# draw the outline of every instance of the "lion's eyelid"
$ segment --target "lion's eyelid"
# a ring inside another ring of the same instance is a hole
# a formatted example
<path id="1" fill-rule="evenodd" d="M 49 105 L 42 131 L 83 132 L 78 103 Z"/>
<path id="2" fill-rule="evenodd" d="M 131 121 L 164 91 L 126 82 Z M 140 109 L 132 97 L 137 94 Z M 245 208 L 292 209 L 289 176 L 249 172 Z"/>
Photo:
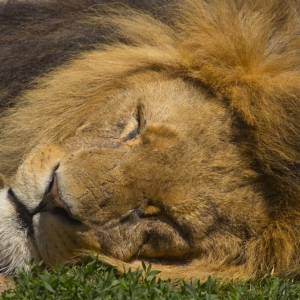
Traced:
<path id="1" fill-rule="evenodd" d="M 144 105 L 141 103 L 139 103 L 137 107 L 137 114 L 136 118 L 138 123 L 138 133 L 140 133 L 140 131 L 146 124 L 146 122 L 144 112 Z"/>
<path id="2" fill-rule="evenodd" d="M 129 121 L 126 125 L 122 132 L 121 137 L 123 141 L 127 141 L 135 139 L 140 133 L 141 129 L 145 126 L 146 122 L 144 115 L 143 108 L 144 108 L 143 104 L 139 103 L 137 107 L 137 111 L 133 114 Z"/>

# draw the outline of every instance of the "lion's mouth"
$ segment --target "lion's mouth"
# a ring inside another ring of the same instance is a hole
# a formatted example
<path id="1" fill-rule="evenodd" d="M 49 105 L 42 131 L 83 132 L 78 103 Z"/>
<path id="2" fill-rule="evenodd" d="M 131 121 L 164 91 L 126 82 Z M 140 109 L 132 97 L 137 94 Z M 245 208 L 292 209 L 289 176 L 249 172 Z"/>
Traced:
<path id="1" fill-rule="evenodd" d="M 28 235 L 32 236 L 34 235 L 33 222 L 33 217 L 37 214 L 45 212 L 48 212 L 63 220 L 73 224 L 76 223 L 77 225 L 82 223 L 74 218 L 68 205 L 64 202 L 60 196 L 58 189 L 57 177 L 55 173 L 54 174 L 53 179 L 50 183 L 48 189 L 39 205 L 31 212 L 27 209 L 25 205 L 20 201 L 11 188 L 9 189 L 8 193 L 10 201 L 14 204 L 18 217 L 19 223 L 21 227 L 28 230 Z"/>

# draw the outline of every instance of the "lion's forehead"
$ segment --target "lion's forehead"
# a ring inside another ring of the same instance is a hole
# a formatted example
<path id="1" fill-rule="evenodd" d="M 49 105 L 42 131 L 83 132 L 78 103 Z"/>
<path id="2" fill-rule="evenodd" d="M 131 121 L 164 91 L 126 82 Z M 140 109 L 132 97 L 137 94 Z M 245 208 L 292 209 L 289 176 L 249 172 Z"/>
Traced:
<path id="1" fill-rule="evenodd" d="M 230 136 L 231 119 L 232 115 L 228 111 L 222 102 L 218 100 L 216 96 L 210 94 L 200 85 L 188 84 L 179 78 L 175 79 L 168 78 L 168 76 L 157 74 L 147 73 L 133 76 L 132 81 L 142 80 L 143 82 L 138 85 L 135 83 L 122 90 L 112 92 L 104 102 L 100 102 L 95 108 L 82 118 L 81 122 L 75 133 L 68 142 L 70 144 L 82 141 L 81 145 L 85 144 L 89 146 L 99 140 L 99 147 L 103 143 L 111 144 L 111 148 L 116 145 L 112 142 L 122 134 L 125 127 L 137 113 L 140 108 L 147 128 L 163 128 L 163 125 L 171 131 L 180 135 L 187 135 L 192 138 L 193 136 L 205 139 L 211 139 L 219 134 L 224 136 Z M 210 136 L 202 134 L 207 131 Z"/>

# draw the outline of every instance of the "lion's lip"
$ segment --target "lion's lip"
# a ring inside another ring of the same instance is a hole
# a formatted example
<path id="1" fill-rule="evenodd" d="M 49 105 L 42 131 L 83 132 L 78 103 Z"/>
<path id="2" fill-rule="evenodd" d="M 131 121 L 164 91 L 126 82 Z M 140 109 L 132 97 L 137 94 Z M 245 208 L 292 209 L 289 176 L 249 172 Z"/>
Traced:
<path id="1" fill-rule="evenodd" d="M 32 215 L 29 210 L 25 207 L 25 205 L 20 202 L 20 201 L 16 196 L 11 188 L 8 191 L 8 197 L 15 207 L 20 221 L 20 225 L 24 228 L 28 228 L 28 233 L 32 235 L 33 233 Z"/>

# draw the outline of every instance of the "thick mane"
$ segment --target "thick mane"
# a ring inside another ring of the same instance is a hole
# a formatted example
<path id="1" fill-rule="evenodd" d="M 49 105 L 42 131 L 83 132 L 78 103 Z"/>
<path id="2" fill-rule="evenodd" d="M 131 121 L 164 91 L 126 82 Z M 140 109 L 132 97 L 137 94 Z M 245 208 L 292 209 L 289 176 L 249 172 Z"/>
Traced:
<path id="1" fill-rule="evenodd" d="M 254 268 L 262 268 L 255 265 L 255 258 L 261 253 L 265 253 L 264 261 L 270 266 L 270 257 L 274 257 L 274 263 L 279 269 L 289 265 L 292 260 L 297 261 L 296 256 L 300 249 L 299 239 L 300 229 L 300 117 L 300 50 L 299 1 L 278 1 L 274 0 L 260 1 L 222 1 L 184 1 L 178 24 L 181 39 L 180 48 L 189 75 L 205 84 L 215 93 L 219 93 L 243 121 L 246 126 L 242 129 L 239 141 L 241 149 L 247 158 L 262 175 L 261 184 L 268 206 L 270 217 L 274 219 L 274 224 L 268 229 L 258 243 L 253 243 L 248 249 L 248 254 Z M 300 266 L 295 264 L 295 270 Z"/>
<path id="2" fill-rule="evenodd" d="M 258 146 L 249 150 L 256 159 L 265 174 L 276 177 L 278 180 L 271 185 L 278 187 L 285 196 L 291 192 L 291 196 L 298 203 L 300 157 L 299 156 L 300 146 L 299 142 L 300 124 L 300 88 L 299 84 L 300 74 L 300 39 L 299 16 L 299 2 L 295 2 L 265 1 L 209 1 L 209 3 L 193 1 L 185 2 L 179 25 L 182 42 L 180 46 L 189 75 L 199 80 L 224 97 L 248 126 L 247 135 L 251 136 L 251 147 Z"/>
<path id="3" fill-rule="evenodd" d="M 160 16 L 165 15 L 165 6 L 170 0 L 149 1 L 145 0 L 122 0 L 123 6 L 117 0 L 68 0 L 64 1 L 52 0 L 50 1 L 8 1 L 7 4 L 0 3 L 0 25 L 1 29 L 0 42 L 0 108 L 15 103 L 14 98 L 23 90 L 29 87 L 33 79 L 57 67 L 81 52 L 96 49 L 98 45 L 106 43 L 114 37 L 115 42 L 123 37 L 114 35 L 115 29 L 107 19 L 110 12 L 120 16 L 125 7 L 138 10 L 142 9 L 146 12 Z M 162 8 L 158 9 L 157 1 Z"/>
<path id="4" fill-rule="evenodd" d="M 256 262 L 269 261 L 273 256 L 275 263 L 281 261 L 282 269 L 296 259 L 295 268 L 299 268 L 300 236 L 300 31 L 300 2 L 276 0 L 205 0 L 164 1 L 161 10 L 153 10 L 154 2 L 135 1 L 133 7 L 100 5 L 95 1 L 79 1 L 48 1 L 41 3 L 17 4 L 10 10 L 12 3 L 5 6 L 0 24 L 3 28 L 0 41 L 1 107 L 16 105 L 10 112 L 2 111 L 1 122 L 0 173 L 8 173 L 15 170 L 24 155 L 40 141 L 49 143 L 64 138 L 73 133 L 80 124 L 82 117 L 92 112 L 97 103 L 87 99 L 86 92 L 95 93 L 102 91 L 102 97 L 127 85 L 132 75 L 147 70 L 163 72 L 171 76 L 179 76 L 204 87 L 223 100 L 236 117 L 233 138 L 255 170 L 261 174 L 260 188 L 264 194 L 271 217 L 275 220 L 272 228 L 266 229 L 263 237 L 249 246 L 247 255 L 254 269 L 264 268 Z M 22 94 L 22 89 L 30 87 L 32 80 L 47 72 L 47 76 L 34 82 L 34 90 Z M 56 87 L 46 96 L 41 91 L 50 84 Z M 64 80 L 53 82 L 54 75 L 59 74 Z M 81 84 L 85 85 L 85 90 L 75 90 Z M 140 9 L 147 4 L 147 13 Z M 90 77 L 91 69 L 95 70 L 94 75 Z M 261 260 L 256 259 L 261 255 L 266 255 Z M 54 74 L 48 71 L 55 69 Z"/>

